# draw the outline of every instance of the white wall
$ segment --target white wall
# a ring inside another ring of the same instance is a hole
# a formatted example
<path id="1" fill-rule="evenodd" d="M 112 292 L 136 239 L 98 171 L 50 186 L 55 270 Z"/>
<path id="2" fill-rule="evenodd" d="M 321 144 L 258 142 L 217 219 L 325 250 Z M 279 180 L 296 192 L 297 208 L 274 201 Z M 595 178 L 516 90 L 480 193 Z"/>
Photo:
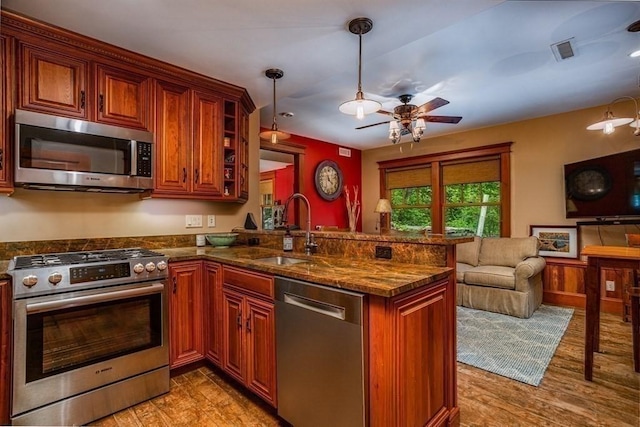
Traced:
<path id="1" fill-rule="evenodd" d="M 200 234 L 208 232 L 228 231 L 235 227 L 243 226 L 247 212 L 252 212 L 258 223 L 260 217 L 259 202 L 259 112 L 254 112 L 250 118 L 250 164 L 249 168 L 250 196 L 246 204 L 196 201 L 175 199 L 153 199 L 140 200 L 138 195 L 104 194 L 94 194 L 16 189 L 11 197 L 0 196 L 0 241 L 5 242 L 83 238 L 125 237 L 186 234 Z M 185 218 L 186 214 L 201 214 L 205 223 L 207 214 L 216 214 L 216 228 L 185 228 Z"/>

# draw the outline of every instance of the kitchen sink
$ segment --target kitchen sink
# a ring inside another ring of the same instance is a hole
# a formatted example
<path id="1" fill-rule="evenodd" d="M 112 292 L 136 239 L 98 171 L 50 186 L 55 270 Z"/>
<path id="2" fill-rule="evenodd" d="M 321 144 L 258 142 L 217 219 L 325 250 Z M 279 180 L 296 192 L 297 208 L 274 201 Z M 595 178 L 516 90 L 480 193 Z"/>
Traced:
<path id="1" fill-rule="evenodd" d="M 272 256 L 274 257 L 258 258 L 253 261 L 260 262 L 281 266 L 288 265 L 294 265 L 300 263 L 308 262 L 308 260 L 283 256 Z"/>

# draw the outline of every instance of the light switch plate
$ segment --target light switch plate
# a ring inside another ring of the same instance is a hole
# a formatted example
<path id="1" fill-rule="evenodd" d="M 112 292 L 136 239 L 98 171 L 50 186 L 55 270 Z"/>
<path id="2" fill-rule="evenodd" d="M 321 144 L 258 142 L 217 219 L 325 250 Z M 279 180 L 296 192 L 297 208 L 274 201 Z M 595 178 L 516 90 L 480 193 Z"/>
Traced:
<path id="1" fill-rule="evenodd" d="M 185 224 L 186 228 L 201 228 L 202 226 L 202 215 L 186 215 L 185 218 Z"/>
<path id="2" fill-rule="evenodd" d="M 607 291 L 615 292 L 615 281 L 610 280 L 606 280 L 605 285 L 606 292 Z"/>

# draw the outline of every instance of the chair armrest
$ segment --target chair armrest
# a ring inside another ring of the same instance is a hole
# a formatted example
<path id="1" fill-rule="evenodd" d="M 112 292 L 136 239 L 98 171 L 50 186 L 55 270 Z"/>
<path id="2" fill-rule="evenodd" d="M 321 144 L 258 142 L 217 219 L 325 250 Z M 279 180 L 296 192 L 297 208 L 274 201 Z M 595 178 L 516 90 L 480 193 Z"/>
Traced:
<path id="1" fill-rule="evenodd" d="M 542 257 L 530 257 L 521 262 L 516 265 L 515 270 L 516 279 L 527 279 L 534 276 L 542 271 L 546 265 L 546 260 Z"/>

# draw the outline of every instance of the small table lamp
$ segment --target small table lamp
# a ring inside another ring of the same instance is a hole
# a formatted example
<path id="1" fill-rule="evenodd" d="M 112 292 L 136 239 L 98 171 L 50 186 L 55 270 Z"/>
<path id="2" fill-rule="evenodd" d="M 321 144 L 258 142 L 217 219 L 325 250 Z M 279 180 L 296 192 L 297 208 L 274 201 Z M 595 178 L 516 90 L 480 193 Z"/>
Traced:
<path id="1" fill-rule="evenodd" d="M 389 199 L 379 199 L 375 208 L 373 212 L 381 214 L 379 221 L 380 225 L 380 233 L 382 234 L 383 225 L 386 226 L 386 222 L 385 217 L 387 213 L 391 213 L 392 211 L 391 205 Z"/>

